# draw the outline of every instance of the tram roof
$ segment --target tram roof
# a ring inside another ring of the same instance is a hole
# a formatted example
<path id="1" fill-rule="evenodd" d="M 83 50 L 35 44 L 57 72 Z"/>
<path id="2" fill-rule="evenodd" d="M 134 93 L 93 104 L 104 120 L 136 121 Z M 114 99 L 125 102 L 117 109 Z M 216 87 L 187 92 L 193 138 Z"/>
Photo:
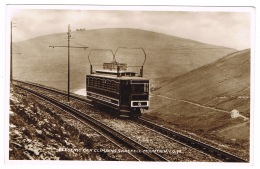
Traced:
<path id="1" fill-rule="evenodd" d="M 118 78 L 117 73 L 117 71 L 104 70 L 98 71 L 100 70 L 95 71 L 98 73 L 88 75 L 88 76 L 99 77 L 114 79 L 123 80 L 150 80 L 148 79 L 143 77 L 135 76 L 119 76 Z M 136 74 L 135 72 L 123 71 L 119 71 L 119 73 L 132 73 Z M 102 74 L 103 73 L 105 74 Z"/>
<path id="2" fill-rule="evenodd" d="M 100 73 L 113 74 L 117 74 L 117 71 L 115 70 L 96 70 L 96 73 Z M 121 70 L 120 69 L 119 73 L 132 73 L 136 74 L 136 72 Z"/>

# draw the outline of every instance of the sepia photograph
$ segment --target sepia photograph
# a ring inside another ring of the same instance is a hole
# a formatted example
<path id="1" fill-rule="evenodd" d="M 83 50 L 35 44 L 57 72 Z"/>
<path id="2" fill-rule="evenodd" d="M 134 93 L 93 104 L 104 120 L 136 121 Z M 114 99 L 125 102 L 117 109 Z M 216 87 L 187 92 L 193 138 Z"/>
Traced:
<path id="1" fill-rule="evenodd" d="M 253 43 L 254 37 L 253 31 L 255 12 L 254 7 L 203 7 L 125 6 L 55 5 L 7 5 L 6 58 L 10 59 L 10 78 L 8 129 L 9 141 L 8 160 L 73 161 L 180 162 L 252 163 L 252 87 L 253 83 L 252 66 L 254 59 Z"/>

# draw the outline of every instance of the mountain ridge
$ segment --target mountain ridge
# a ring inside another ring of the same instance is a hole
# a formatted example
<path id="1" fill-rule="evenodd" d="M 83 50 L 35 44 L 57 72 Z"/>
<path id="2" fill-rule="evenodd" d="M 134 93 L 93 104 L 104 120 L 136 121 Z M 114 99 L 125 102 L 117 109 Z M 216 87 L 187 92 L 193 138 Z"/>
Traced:
<path id="1" fill-rule="evenodd" d="M 102 29 L 86 31 L 77 31 L 71 32 L 73 38 L 70 43 L 74 45 L 83 44 L 91 48 L 85 50 L 75 49 L 71 49 L 72 90 L 86 87 L 84 77 L 89 71 L 89 65 L 87 56 L 91 49 L 110 49 L 114 50 L 119 47 L 126 47 L 131 48 L 142 47 L 146 52 L 147 58 L 144 69 L 144 74 L 147 78 L 151 78 L 154 83 L 157 83 L 156 78 L 178 76 L 196 68 L 214 61 L 226 55 L 235 51 L 234 49 L 216 46 L 177 37 L 167 36 L 169 35 L 144 30 L 120 28 L 111 28 L 107 29 Z M 67 51 L 65 48 L 51 48 L 48 46 L 61 45 L 67 45 L 67 33 L 57 33 L 38 37 L 25 41 L 14 43 L 14 49 L 23 54 L 19 56 L 14 55 L 14 78 L 47 84 L 48 86 L 48 82 L 54 87 L 59 87 L 58 82 L 66 83 Z M 140 50 L 120 49 L 117 55 L 118 62 L 126 62 L 130 65 L 136 65 L 142 63 L 145 55 Z M 108 62 L 112 60 L 112 55 L 108 52 L 97 52 L 93 54 L 94 62 Z M 65 85 L 60 89 L 65 89 Z"/>
<path id="2" fill-rule="evenodd" d="M 206 45 L 212 45 L 213 48 L 228 48 L 233 50 L 237 50 L 232 48 L 223 46 L 211 44 L 207 44 L 207 43 L 194 40 L 186 38 L 182 38 L 177 36 L 172 35 L 158 32 L 147 30 L 131 28 L 101 28 L 99 29 L 92 29 L 81 31 L 71 31 L 71 34 L 79 32 L 84 33 L 84 32 L 95 31 L 107 31 L 116 29 L 120 31 L 123 30 L 128 30 L 142 32 L 146 32 L 152 34 L 157 34 L 161 36 L 169 36 L 177 40 L 179 39 L 180 40 L 190 41 L 191 42 L 198 43 Z M 21 43 L 30 40 L 39 39 L 37 38 L 42 38 L 54 35 L 63 35 L 68 33 L 66 32 L 61 32 L 63 33 L 47 34 L 35 37 L 30 38 L 25 40 L 20 41 L 16 41 L 13 43 Z M 176 50 L 173 48 L 165 48 L 165 50 Z M 162 49 L 161 47 L 160 49 Z"/>

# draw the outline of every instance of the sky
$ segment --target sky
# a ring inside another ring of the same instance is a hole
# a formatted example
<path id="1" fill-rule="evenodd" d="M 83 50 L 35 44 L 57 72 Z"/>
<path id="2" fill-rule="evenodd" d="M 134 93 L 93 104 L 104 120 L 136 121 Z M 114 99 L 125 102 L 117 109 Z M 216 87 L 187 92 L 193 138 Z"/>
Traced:
<path id="1" fill-rule="evenodd" d="M 56 9 L 52 7 L 47 10 L 45 5 L 44 9 L 9 9 L 10 16 L 10 20 L 14 22 L 17 27 L 13 28 L 13 41 L 21 41 L 39 36 L 57 33 L 66 32 L 68 24 L 70 24 L 73 32 L 74 31 L 79 28 L 84 28 L 87 30 L 105 28 L 131 28 L 140 29 L 162 33 L 183 38 L 195 40 L 201 42 L 222 46 L 233 48 L 239 50 L 250 48 L 250 13 L 246 11 L 231 11 L 226 10 L 221 12 L 209 10 L 205 11 L 195 10 L 191 8 L 177 11 L 175 10 L 163 9 L 148 10 L 136 9 L 132 10 L 120 8 L 115 10 L 107 9 Z"/>

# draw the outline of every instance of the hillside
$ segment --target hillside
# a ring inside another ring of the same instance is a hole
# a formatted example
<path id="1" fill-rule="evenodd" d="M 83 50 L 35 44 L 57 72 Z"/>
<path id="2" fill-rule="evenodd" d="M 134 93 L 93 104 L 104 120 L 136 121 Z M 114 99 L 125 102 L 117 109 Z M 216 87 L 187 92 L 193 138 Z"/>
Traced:
<path id="1" fill-rule="evenodd" d="M 238 109 L 248 115 L 249 115 L 250 87 L 250 50 L 243 50 L 245 51 L 236 52 L 229 55 L 217 61 L 207 65 L 201 67 L 180 76 L 176 78 L 167 79 L 161 84 L 161 88 L 152 93 L 159 95 L 163 95 L 171 98 L 187 100 L 209 106 L 211 106 L 230 111 L 233 109 Z"/>
<path id="2" fill-rule="evenodd" d="M 85 87 L 85 76 L 89 71 L 89 65 L 87 57 L 91 49 L 111 49 L 114 51 L 119 47 L 138 48 L 142 47 L 146 51 L 147 57 L 144 70 L 145 77 L 151 78 L 153 87 L 159 85 L 160 79 L 167 77 L 176 77 L 189 71 L 212 62 L 222 57 L 235 51 L 234 49 L 211 45 L 167 35 L 143 30 L 119 28 L 103 29 L 71 32 L 72 38 L 71 45 L 76 46 L 85 45 L 89 47 L 88 49 L 71 49 L 71 85 L 72 89 L 79 89 Z M 14 51 L 19 51 L 23 55 L 14 55 L 14 78 L 18 79 L 31 81 L 51 86 L 65 90 L 67 81 L 67 48 L 50 48 L 51 45 L 67 45 L 66 33 L 60 33 L 43 36 L 28 40 L 14 43 Z M 125 62 L 129 65 L 141 65 L 144 56 L 141 50 L 120 49 L 117 54 L 117 61 L 121 62 Z M 111 61 L 112 57 L 110 52 L 92 52 L 91 58 L 94 64 L 100 64 Z"/>
<path id="3" fill-rule="evenodd" d="M 196 134 L 200 136 L 224 143 L 230 144 L 236 147 L 241 146 L 240 148 L 245 154 L 249 154 L 249 138 L 250 124 L 249 120 L 250 116 L 250 50 L 242 50 L 244 51 L 235 52 L 212 63 L 201 67 L 184 74 L 176 78 L 164 79 L 160 85 L 152 91 L 151 103 L 150 110 L 146 113 L 159 120 L 157 121 L 163 121 L 171 127 L 175 128 L 176 127 Z M 230 111 L 234 109 L 239 110 L 239 115 L 232 117 Z"/>

